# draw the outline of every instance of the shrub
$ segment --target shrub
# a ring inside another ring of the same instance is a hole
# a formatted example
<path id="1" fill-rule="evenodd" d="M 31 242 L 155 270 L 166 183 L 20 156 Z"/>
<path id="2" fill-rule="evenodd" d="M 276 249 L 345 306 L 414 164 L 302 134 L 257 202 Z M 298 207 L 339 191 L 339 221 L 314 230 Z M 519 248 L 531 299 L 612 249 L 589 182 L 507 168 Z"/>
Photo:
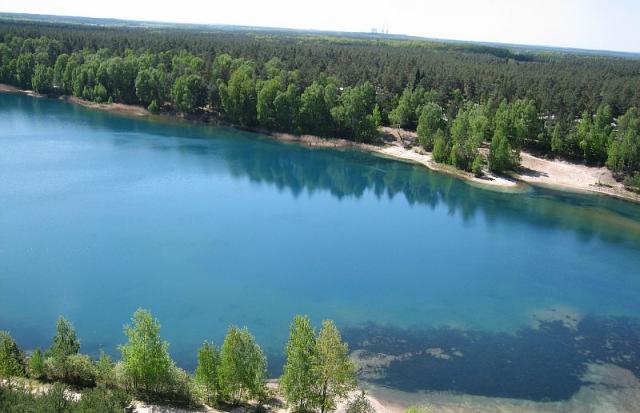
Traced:
<path id="1" fill-rule="evenodd" d="M 369 401 L 364 391 L 362 391 L 359 395 L 348 403 L 346 407 L 346 413 L 375 413 L 375 410 Z"/>
<path id="2" fill-rule="evenodd" d="M 116 381 L 115 366 L 110 356 L 103 352 L 101 352 L 101 355 L 98 361 L 96 362 L 95 367 L 96 384 L 103 387 L 107 387 L 111 388 L 116 386 Z"/>
<path id="3" fill-rule="evenodd" d="M 61 359 L 50 357 L 45 360 L 45 370 L 46 376 L 49 380 L 61 382 L 68 384 L 80 386 L 93 386 L 96 382 L 96 373 L 95 368 L 89 356 L 81 354 L 77 354 Z"/>
<path id="4" fill-rule="evenodd" d="M 83 392 L 80 401 L 74 406 L 73 413 L 122 413 L 125 407 L 130 403 L 131 397 L 124 391 L 120 389 L 107 389 L 98 387 L 98 388 L 88 390 Z"/>
<path id="5" fill-rule="evenodd" d="M 30 377 L 36 379 L 42 379 L 45 375 L 45 364 L 44 357 L 42 352 L 38 347 L 32 354 L 29 358 L 28 368 Z"/>
<path id="6" fill-rule="evenodd" d="M 189 406 L 195 405 L 195 399 L 196 401 L 194 384 L 189 374 L 183 370 L 174 366 L 169 369 L 169 373 L 164 388 L 162 391 L 162 396 L 173 403 Z"/>
<path id="7" fill-rule="evenodd" d="M 156 100 L 154 98 L 148 106 L 148 111 L 152 113 L 157 113 L 159 108 L 158 109 L 158 104 Z"/>

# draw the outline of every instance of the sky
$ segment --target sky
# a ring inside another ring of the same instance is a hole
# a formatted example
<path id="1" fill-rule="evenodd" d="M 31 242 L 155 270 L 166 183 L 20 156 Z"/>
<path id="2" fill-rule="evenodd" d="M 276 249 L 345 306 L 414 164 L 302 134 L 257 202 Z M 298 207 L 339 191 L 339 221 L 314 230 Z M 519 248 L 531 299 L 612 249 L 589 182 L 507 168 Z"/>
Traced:
<path id="1" fill-rule="evenodd" d="M 0 0 L 0 11 L 59 15 L 114 18 L 169 22 L 223 24 L 324 30 L 369 32 L 373 28 L 380 30 L 385 26 L 391 34 L 403 34 L 435 38 L 494 42 L 636 52 L 640 52 L 640 0 L 424 0 L 420 1 L 412 0 L 256 0 L 206 1 L 184 0 L 177 1 L 141 0 Z"/>

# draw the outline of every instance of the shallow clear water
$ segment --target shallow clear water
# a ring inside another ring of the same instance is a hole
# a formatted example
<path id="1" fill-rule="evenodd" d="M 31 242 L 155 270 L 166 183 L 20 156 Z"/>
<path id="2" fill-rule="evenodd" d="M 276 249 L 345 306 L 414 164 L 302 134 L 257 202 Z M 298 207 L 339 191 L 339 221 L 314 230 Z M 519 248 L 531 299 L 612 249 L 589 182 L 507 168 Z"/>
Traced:
<path id="1" fill-rule="evenodd" d="M 73 321 L 83 342 L 83 351 L 94 354 L 100 347 L 117 355 L 116 345 L 123 342 L 122 327 L 137 307 L 149 308 L 159 318 L 173 357 L 184 367 L 193 367 L 197 347 L 205 338 L 220 342 L 229 324 L 248 325 L 270 357 L 275 372 L 291 318 L 298 313 L 309 314 L 315 322 L 331 317 L 347 331 L 370 331 L 371 323 L 389 328 L 431 329 L 444 326 L 507 338 L 531 325 L 533 315 L 548 308 L 582 317 L 640 317 L 640 206 L 609 198 L 532 189 L 522 195 L 485 190 L 423 168 L 349 150 L 310 149 L 227 128 L 135 119 L 91 110 L 53 100 L 0 94 L 0 329 L 10 329 L 23 347 L 48 346 L 59 313 Z M 627 343 L 638 344 L 636 335 L 628 335 Z"/>

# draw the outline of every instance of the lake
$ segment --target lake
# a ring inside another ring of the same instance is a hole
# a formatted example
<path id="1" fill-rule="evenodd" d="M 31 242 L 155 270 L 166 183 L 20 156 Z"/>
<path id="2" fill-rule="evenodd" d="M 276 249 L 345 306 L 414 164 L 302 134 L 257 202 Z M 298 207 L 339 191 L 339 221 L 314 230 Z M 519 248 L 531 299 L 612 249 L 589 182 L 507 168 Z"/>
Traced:
<path id="1" fill-rule="evenodd" d="M 376 354 L 387 358 L 362 374 L 369 383 L 409 392 L 435 390 L 528 400 L 566 400 L 576 393 L 589 363 L 610 363 L 640 375 L 640 205 L 601 196 L 529 188 L 525 193 L 506 193 L 483 189 L 421 167 L 351 150 L 317 149 L 283 143 L 254 133 L 177 121 L 138 119 L 91 110 L 55 100 L 0 93 L 0 329 L 10 330 L 21 346 L 28 349 L 49 346 L 58 314 L 72 320 L 82 340 L 82 351 L 95 355 L 101 349 L 117 356 L 117 345 L 126 341 L 121 329 L 137 307 L 149 308 L 162 324 L 161 335 L 171 343 L 170 352 L 180 367 L 194 368 L 197 347 L 207 338 L 220 344 L 229 324 L 248 326 L 269 357 L 271 374 L 278 374 L 289 324 L 295 314 L 308 314 L 317 325 L 324 318 L 336 320 L 353 350 L 366 361 Z"/>

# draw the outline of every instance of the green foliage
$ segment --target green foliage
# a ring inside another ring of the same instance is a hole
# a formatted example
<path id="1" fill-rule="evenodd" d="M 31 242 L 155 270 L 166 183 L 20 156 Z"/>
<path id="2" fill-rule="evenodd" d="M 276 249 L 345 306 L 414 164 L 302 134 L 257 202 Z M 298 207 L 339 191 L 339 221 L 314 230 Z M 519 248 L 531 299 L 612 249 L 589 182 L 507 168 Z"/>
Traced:
<path id="1" fill-rule="evenodd" d="M 45 374 L 45 363 L 44 356 L 41 350 L 38 348 L 30 355 L 28 365 L 29 377 L 36 379 L 40 379 L 44 378 Z"/>
<path id="2" fill-rule="evenodd" d="M 93 88 L 93 92 L 89 94 L 93 100 L 99 103 L 103 103 L 108 101 L 109 98 L 108 93 L 106 89 L 101 83 L 97 83 Z"/>
<path id="3" fill-rule="evenodd" d="M 72 324 L 62 316 L 59 316 L 56 323 L 56 332 L 53 338 L 53 343 L 48 351 L 48 355 L 55 358 L 63 358 L 77 354 L 80 348 L 80 340 L 77 338 L 75 330 Z"/>
<path id="4" fill-rule="evenodd" d="M 33 76 L 35 68 L 36 63 L 33 54 L 29 53 L 23 53 L 18 56 L 15 63 L 15 78 L 18 85 L 27 88 L 31 88 L 31 83 Z"/>
<path id="5" fill-rule="evenodd" d="M 439 129 L 436 133 L 434 139 L 434 146 L 432 154 L 435 161 L 440 163 L 444 163 L 448 162 L 450 151 L 449 144 L 443 131 Z"/>
<path id="6" fill-rule="evenodd" d="M 72 324 L 62 316 L 57 319 L 56 326 L 56 331 L 52 341 L 52 346 L 46 351 L 45 372 L 48 378 L 65 382 L 72 382 L 77 378 L 72 376 L 71 364 L 70 357 L 77 355 L 80 348 L 80 341 L 77 337 L 75 330 Z M 74 360 L 74 362 L 82 363 L 82 361 Z"/>
<path id="7" fill-rule="evenodd" d="M 87 387 L 95 385 L 96 377 L 95 369 L 91 359 L 88 355 L 80 354 L 74 354 L 67 358 L 66 368 L 64 380 L 66 383 L 76 385 L 76 386 Z"/>
<path id="8" fill-rule="evenodd" d="M 34 394 L 20 390 L 0 388 L 0 410 L 4 413 L 39 413 L 43 412 L 50 413 L 122 413 L 124 409 L 130 402 L 130 397 L 121 390 L 109 390 L 101 388 L 83 390 L 79 401 L 74 401 L 65 396 L 67 389 L 63 384 L 55 383 L 44 395 Z"/>
<path id="9" fill-rule="evenodd" d="M 25 375 L 25 368 L 24 355 L 8 332 L 4 331 L 0 331 L 0 378 L 10 379 L 11 377 L 18 376 L 20 377 Z"/>
<path id="10" fill-rule="evenodd" d="M 411 87 L 407 86 L 400 97 L 398 104 L 389 114 L 389 119 L 392 125 L 403 128 L 414 129 L 416 128 L 418 122 L 418 118 L 421 114 L 422 106 L 435 100 L 437 92 L 427 92 L 423 87 L 419 86 L 412 90 Z"/>
<path id="11" fill-rule="evenodd" d="M 70 411 L 76 413 L 122 413 L 130 403 L 131 399 L 127 393 L 119 389 L 108 389 L 99 387 L 94 389 L 89 389 L 82 392 L 82 396 L 78 402 L 74 403 L 70 403 Z"/>
<path id="12" fill-rule="evenodd" d="M 471 170 L 472 164 L 478 153 L 478 148 L 482 142 L 486 139 L 489 128 L 489 121 L 484 112 L 484 108 L 480 105 L 468 104 L 465 108 L 461 109 L 454 120 L 451 129 L 452 144 L 450 154 L 449 162 L 458 168 L 469 171 Z"/>
<path id="13" fill-rule="evenodd" d="M 172 97 L 174 105 L 179 111 L 187 114 L 195 112 L 203 103 L 204 99 L 202 92 L 202 80 L 200 76 L 192 74 L 190 75 L 182 75 L 176 79 L 172 89 Z"/>
<path id="14" fill-rule="evenodd" d="M 159 109 L 158 104 L 156 100 L 152 100 L 150 104 L 148 105 L 147 109 L 152 113 L 157 113 Z"/>
<path id="15" fill-rule="evenodd" d="M 316 341 L 316 349 L 314 353 L 314 374 L 317 378 L 318 388 L 317 386 L 316 404 L 320 409 L 321 413 L 335 409 L 337 401 L 346 397 L 348 393 L 355 388 L 357 384 L 356 377 L 356 368 L 349 357 L 347 344 L 342 341 L 340 334 L 338 330 L 332 321 L 324 320 Z"/>
<path id="16" fill-rule="evenodd" d="M 52 92 L 53 88 L 53 70 L 51 67 L 39 64 L 35 66 L 34 73 L 31 82 L 33 90 L 39 93 L 46 94 Z"/>
<path id="17" fill-rule="evenodd" d="M 318 378 L 313 364 L 316 360 L 315 333 L 310 320 L 307 316 L 296 316 L 290 327 L 290 335 L 285 349 L 286 363 L 283 369 L 283 374 L 280 380 L 280 386 L 287 404 L 291 406 L 295 411 L 302 412 L 310 410 L 313 405 Z"/>
<path id="18" fill-rule="evenodd" d="M 278 128 L 277 115 L 276 113 L 275 100 L 278 95 L 281 91 L 281 84 L 279 80 L 275 79 L 271 79 L 264 82 L 260 85 L 259 92 L 257 96 L 257 119 L 260 124 L 266 128 L 274 130 Z"/>
<path id="19" fill-rule="evenodd" d="M 218 377 L 218 368 L 220 361 L 220 357 L 215 345 L 205 341 L 198 351 L 198 364 L 195 371 L 195 382 L 204 389 L 205 397 L 208 402 L 214 401 L 217 399 L 220 388 Z"/>
<path id="20" fill-rule="evenodd" d="M 382 126 L 382 113 L 378 104 L 376 104 L 373 110 L 372 117 L 373 115 L 373 120 L 376 127 L 377 128 L 381 126 Z"/>
<path id="21" fill-rule="evenodd" d="M 344 136 L 352 136 L 356 141 L 367 142 L 372 140 L 377 135 L 377 130 L 373 116 L 373 112 L 375 104 L 375 90 L 371 83 L 367 82 L 359 86 L 348 87 L 340 94 L 337 105 L 331 111 L 332 116 L 338 128 L 340 134 Z"/>
<path id="22" fill-rule="evenodd" d="M 169 375 L 172 362 L 168 352 L 168 344 L 159 337 L 160 323 L 147 310 L 139 309 L 134 312 L 131 325 L 125 325 L 124 332 L 128 339 L 127 344 L 120 346 L 120 350 L 128 387 L 137 392 L 150 393 L 160 392 L 164 383 Z"/>
<path id="23" fill-rule="evenodd" d="M 227 116 L 233 121 L 245 126 L 253 126 L 256 122 L 256 107 L 257 103 L 256 84 L 254 76 L 254 68 L 252 64 L 245 63 L 232 72 L 227 85 L 223 81 L 219 81 L 218 86 L 221 102 Z"/>
<path id="24" fill-rule="evenodd" d="M 518 164 L 519 157 L 516 152 L 512 148 L 508 139 L 500 129 L 497 129 L 492 140 L 489 155 L 489 166 L 490 170 L 497 173 L 501 173 L 514 167 Z"/>
<path id="25" fill-rule="evenodd" d="M 629 109 L 625 114 L 618 119 L 618 126 L 612 140 L 608 155 L 607 164 L 614 172 L 631 175 L 640 171 L 640 113 L 636 107 Z"/>
<path id="26" fill-rule="evenodd" d="M 102 350 L 100 356 L 98 360 L 95 364 L 95 381 L 98 386 L 109 388 L 114 388 L 116 385 L 115 365 L 112 360 L 110 356 L 103 351 Z"/>
<path id="27" fill-rule="evenodd" d="M 331 111 L 337 102 L 337 87 L 335 78 L 322 76 L 305 89 L 300 98 L 300 108 L 299 121 L 301 129 L 308 133 L 321 136 L 328 136 L 332 131 L 333 121 Z"/>
<path id="28" fill-rule="evenodd" d="M 164 71 L 158 68 L 147 68 L 139 71 L 136 77 L 135 84 L 136 95 L 141 103 L 144 105 L 149 105 L 155 101 L 157 106 L 158 102 L 163 103 L 166 97 L 165 87 L 166 81 L 166 76 Z M 189 82 L 185 82 L 185 85 L 180 87 L 187 87 Z M 198 84 L 196 85 L 200 87 L 202 85 Z M 185 93 L 184 91 L 180 91 L 178 92 Z"/>
<path id="29" fill-rule="evenodd" d="M 237 404 L 249 398 L 261 396 L 264 392 L 266 372 L 266 359 L 262 351 L 246 328 L 242 329 L 232 326 L 228 331 L 220 352 L 220 362 L 218 370 L 218 376 L 221 388 L 221 395 L 224 400 Z"/>
<path id="30" fill-rule="evenodd" d="M 612 137 L 612 129 L 611 124 L 613 120 L 610 109 L 608 105 L 601 105 L 593 118 L 586 112 L 584 112 L 575 130 L 575 137 L 582 152 L 582 156 L 587 162 L 596 163 L 604 163 L 607 159 L 609 143 Z"/>
<path id="31" fill-rule="evenodd" d="M 471 170 L 473 174 L 477 177 L 482 177 L 483 173 L 482 169 L 485 163 L 485 159 L 483 155 L 482 154 L 478 154 L 473 160 Z"/>
<path id="32" fill-rule="evenodd" d="M 446 124 L 443 118 L 443 109 L 436 103 L 430 102 L 422 106 L 417 127 L 418 141 L 423 148 L 428 151 L 433 150 L 436 132 L 439 130 L 443 131 L 446 127 Z"/>

